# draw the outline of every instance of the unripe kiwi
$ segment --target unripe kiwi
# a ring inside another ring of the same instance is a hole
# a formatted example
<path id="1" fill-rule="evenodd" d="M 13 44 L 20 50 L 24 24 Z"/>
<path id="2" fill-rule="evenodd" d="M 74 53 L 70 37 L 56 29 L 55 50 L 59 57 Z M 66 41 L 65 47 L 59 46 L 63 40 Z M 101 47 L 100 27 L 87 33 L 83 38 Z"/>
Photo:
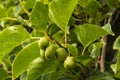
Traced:
<path id="1" fill-rule="evenodd" d="M 47 48 L 49 44 L 49 41 L 44 37 L 43 37 L 39 40 L 38 44 L 39 48 L 45 50 L 46 46 Z"/>
<path id="2" fill-rule="evenodd" d="M 47 60 L 50 59 L 54 58 L 56 53 L 56 51 L 58 47 L 56 45 L 52 45 L 48 47 L 47 46 L 45 53 L 45 57 Z"/>
<path id="3" fill-rule="evenodd" d="M 69 56 L 65 59 L 64 63 L 64 67 L 65 69 L 69 69 L 74 68 L 75 64 L 75 58 L 70 56 Z"/>
<path id="4" fill-rule="evenodd" d="M 57 52 L 56 55 L 57 59 L 61 62 L 65 60 L 67 56 L 67 51 L 63 48 L 59 48 L 55 51 Z"/>

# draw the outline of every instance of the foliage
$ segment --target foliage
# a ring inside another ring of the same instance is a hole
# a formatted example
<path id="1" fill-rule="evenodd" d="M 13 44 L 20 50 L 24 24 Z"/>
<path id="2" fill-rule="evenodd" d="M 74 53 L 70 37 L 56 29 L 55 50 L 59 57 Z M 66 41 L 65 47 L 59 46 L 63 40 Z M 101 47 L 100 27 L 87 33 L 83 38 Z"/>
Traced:
<path id="1" fill-rule="evenodd" d="M 120 19 L 120 10 L 119 12 L 120 4 L 120 0 L 63 0 L 0 0 L 0 80 L 111 80 L 120 79 L 120 38 L 119 33 L 120 35 L 120 29 L 113 28 L 113 26 L 120 26 L 119 22 L 116 21 Z M 101 63 L 100 59 L 102 59 L 102 52 L 106 49 L 106 54 L 109 47 L 113 47 L 112 51 L 116 51 L 114 55 L 110 54 L 107 56 L 118 56 L 110 58 L 117 60 L 113 62 L 112 61 L 108 62 L 107 58 L 103 58 L 105 63 Z M 112 46 L 108 45 L 104 49 L 104 47 L 109 41 L 109 36 L 111 37 L 115 36 L 114 42 L 113 40 Z M 107 70 L 104 70 L 99 66 L 103 66 Z M 107 42 L 103 39 L 108 37 Z"/>

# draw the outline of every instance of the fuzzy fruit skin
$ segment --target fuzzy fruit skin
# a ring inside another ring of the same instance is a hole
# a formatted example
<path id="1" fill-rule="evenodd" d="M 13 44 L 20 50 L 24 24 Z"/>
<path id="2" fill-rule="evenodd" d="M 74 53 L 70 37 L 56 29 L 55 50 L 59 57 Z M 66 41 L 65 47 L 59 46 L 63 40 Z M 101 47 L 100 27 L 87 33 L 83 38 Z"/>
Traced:
<path id="1" fill-rule="evenodd" d="M 47 46 L 45 53 L 45 57 L 47 60 L 51 59 L 55 57 L 56 51 L 58 47 L 56 45 L 52 45 L 48 47 Z"/>
<path id="2" fill-rule="evenodd" d="M 64 63 L 64 67 L 65 69 L 69 69 L 74 68 L 75 64 L 75 58 L 70 56 L 69 56 L 65 59 Z"/>
<path id="3" fill-rule="evenodd" d="M 62 62 L 66 59 L 67 55 L 67 51 L 63 48 L 59 48 L 55 51 L 57 52 L 56 55 L 57 59 L 61 62 Z"/>
<path id="4" fill-rule="evenodd" d="M 39 40 L 38 44 L 39 48 L 44 50 L 45 48 L 49 46 L 49 41 L 44 37 L 43 37 Z"/>

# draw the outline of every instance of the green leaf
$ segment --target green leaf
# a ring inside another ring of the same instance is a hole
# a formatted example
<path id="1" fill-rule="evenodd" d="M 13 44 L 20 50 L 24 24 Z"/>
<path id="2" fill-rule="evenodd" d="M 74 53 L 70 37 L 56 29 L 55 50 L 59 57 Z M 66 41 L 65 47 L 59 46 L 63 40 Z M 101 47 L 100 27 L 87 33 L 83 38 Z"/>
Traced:
<path id="1" fill-rule="evenodd" d="M 115 8 L 119 8 L 120 7 L 119 2 L 119 0 L 113 1 L 115 0 L 107 0 L 107 3 L 109 7 Z"/>
<path id="2" fill-rule="evenodd" d="M 106 15 L 103 16 L 100 12 L 96 11 L 98 12 L 93 11 L 96 13 L 92 13 L 92 15 L 89 19 L 89 23 L 92 24 L 99 24 L 102 20 L 103 22 L 103 18 L 104 19 L 108 16 Z M 94 14 L 95 14 L 95 15 L 94 16 Z"/>
<path id="3" fill-rule="evenodd" d="M 27 74 L 27 72 L 25 72 L 20 76 L 20 80 L 26 80 Z"/>
<path id="4" fill-rule="evenodd" d="M 0 35 L 0 59 L 1 59 L 5 56 L 13 49 L 17 46 L 21 44 L 23 42 L 31 37 L 29 34 L 23 27 L 19 26 L 14 26 L 12 27 L 8 27 L 1 32 Z"/>
<path id="5" fill-rule="evenodd" d="M 27 80 L 34 80 L 45 74 L 50 73 L 56 71 L 56 70 L 58 66 L 58 61 L 56 59 L 47 61 L 41 61 L 41 59 L 39 58 L 37 59 L 38 61 L 35 60 L 32 64 L 30 64 L 29 68 L 28 66 L 27 75 Z M 40 59 L 40 60 L 39 61 L 39 59 Z"/>
<path id="6" fill-rule="evenodd" d="M 96 69 L 91 72 L 90 79 L 88 80 L 115 80 L 113 77 L 113 75 L 107 72 L 105 72 L 103 73 Z"/>
<path id="7" fill-rule="evenodd" d="M 77 0 L 54 0 L 50 2 L 49 7 L 49 16 L 52 21 L 59 27 L 64 31 L 67 32 L 67 26 L 69 22 L 70 16 L 71 18 L 72 13 L 77 2 Z"/>
<path id="8" fill-rule="evenodd" d="M 60 30 L 54 34 L 53 35 L 52 37 L 57 41 L 60 42 L 62 42 L 64 38 L 64 32 Z"/>
<path id="9" fill-rule="evenodd" d="M 57 70 L 51 73 L 49 80 L 57 80 L 65 73 L 65 69 L 63 65 L 61 64 L 59 64 Z"/>
<path id="10" fill-rule="evenodd" d="M 85 66 L 91 65 L 94 61 L 94 59 L 87 55 L 83 55 L 76 58 L 77 63 L 79 63 Z"/>
<path id="11" fill-rule="evenodd" d="M 116 74 L 117 70 L 116 71 L 117 64 L 111 64 L 111 67 L 114 73 Z"/>
<path id="12" fill-rule="evenodd" d="M 52 72 L 50 76 L 50 79 L 48 80 L 58 80 L 59 77 L 63 74 L 65 70 L 60 70 L 58 71 Z"/>
<path id="13" fill-rule="evenodd" d="M 55 24 L 51 24 L 49 28 L 49 34 L 52 35 L 53 35 L 59 31 L 61 29 Z"/>
<path id="14" fill-rule="evenodd" d="M 86 12 L 87 13 L 92 14 L 90 15 L 95 16 L 95 14 L 99 8 L 100 7 L 100 3 L 98 1 L 94 0 L 88 0 L 85 8 Z"/>
<path id="15" fill-rule="evenodd" d="M 113 45 L 113 49 L 118 50 L 120 50 L 120 35 L 115 41 Z"/>
<path id="16" fill-rule="evenodd" d="M 6 16 L 6 10 L 4 6 L 0 4 L 0 19 L 7 17 Z"/>
<path id="17" fill-rule="evenodd" d="M 72 76 L 67 74 L 62 74 L 64 75 L 60 76 L 58 80 L 76 80 L 75 77 Z"/>
<path id="18" fill-rule="evenodd" d="M 75 32 L 77 35 L 78 39 L 82 44 L 84 47 L 85 48 L 91 44 L 93 42 L 101 37 L 106 35 L 109 34 L 108 32 L 98 26 L 90 24 L 86 24 L 78 26 L 75 30 Z"/>
<path id="19" fill-rule="evenodd" d="M 12 72 L 13 76 L 12 74 L 13 78 L 16 78 L 24 72 L 27 68 L 31 62 L 31 61 L 40 56 L 39 48 L 38 45 L 38 41 L 36 41 L 32 43 L 27 46 L 19 52 L 15 58 L 14 62 L 13 63 Z"/>
<path id="20" fill-rule="evenodd" d="M 75 29 L 74 28 L 69 31 L 69 35 L 68 35 L 70 43 L 78 43 L 77 36 L 75 32 L 74 31 Z"/>
<path id="21" fill-rule="evenodd" d="M 22 49 L 23 49 L 22 45 L 18 45 L 20 46 L 17 46 L 8 54 L 12 55 L 17 53 Z"/>
<path id="22" fill-rule="evenodd" d="M 50 80 L 50 77 L 51 73 L 45 73 L 47 74 L 43 74 L 41 77 L 41 80 Z"/>
<path id="23" fill-rule="evenodd" d="M 90 0 L 78 0 L 78 1 L 81 7 L 82 6 L 84 9 L 86 6 L 88 1 L 92 1 Z"/>
<path id="24" fill-rule="evenodd" d="M 108 32 L 110 34 L 114 36 L 115 35 L 112 31 L 111 26 L 110 24 L 105 24 L 102 28 Z"/>
<path id="25" fill-rule="evenodd" d="M 36 0 L 27 0 L 25 4 L 25 8 L 28 9 L 34 8 L 33 7 L 34 5 Z"/>
<path id="26" fill-rule="evenodd" d="M 89 53 L 90 51 L 90 56 L 93 58 L 97 58 L 99 56 L 103 43 L 104 42 L 98 42 L 96 43 L 95 43 L 91 45 L 90 46 L 88 49 Z"/>
<path id="27" fill-rule="evenodd" d="M 2 68 L 0 68 L 0 80 L 6 80 L 4 79 L 8 77 L 7 71 L 6 71 Z"/>
<path id="28" fill-rule="evenodd" d="M 68 46 L 70 53 L 74 56 L 78 56 L 78 52 L 79 53 L 77 48 L 77 44 L 76 43 L 72 43 L 74 44 L 68 45 Z"/>
<path id="29" fill-rule="evenodd" d="M 69 21 L 68 25 L 72 26 L 75 25 L 75 21 L 73 16 L 72 15 Z"/>
<path id="30" fill-rule="evenodd" d="M 116 64 L 112 64 L 111 67 L 114 73 L 116 78 L 120 78 L 120 50 L 118 53 L 117 60 Z"/>
<path id="31" fill-rule="evenodd" d="M 30 20 L 34 28 L 38 29 L 39 31 L 39 29 L 44 32 L 48 31 L 47 30 L 47 26 L 48 14 L 48 5 L 43 4 L 40 0 L 37 0 L 33 9 L 30 16 Z"/>
<path id="32" fill-rule="evenodd" d="M 20 7 L 20 4 L 16 6 L 15 5 L 13 12 L 14 10 L 14 15 L 12 16 L 20 15 L 18 14 L 22 13 L 22 10 L 24 12 L 22 9 L 21 5 Z"/>
<path id="33" fill-rule="evenodd" d="M 29 27 L 30 24 L 24 21 L 24 20 L 21 16 L 17 15 L 15 15 L 16 18 L 18 22 L 22 23 L 20 24 L 28 25 Z"/>
<path id="34" fill-rule="evenodd" d="M 17 1 L 18 2 L 19 1 L 12 0 L 8 0 L 4 3 L 7 3 L 5 5 L 6 9 L 10 8 L 10 7 L 15 5 Z M 2 2 L 3 2 L 3 1 L 2 0 Z"/>
<path id="35" fill-rule="evenodd" d="M 39 30 L 35 29 L 34 29 L 31 34 L 33 37 L 43 37 L 44 35 L 44 33 Z"/>
<path id="36" fill-rule="evenodd" d="M 7 17 L 14 17 L 14 7 L 9 7 L 6 12 Z"/>

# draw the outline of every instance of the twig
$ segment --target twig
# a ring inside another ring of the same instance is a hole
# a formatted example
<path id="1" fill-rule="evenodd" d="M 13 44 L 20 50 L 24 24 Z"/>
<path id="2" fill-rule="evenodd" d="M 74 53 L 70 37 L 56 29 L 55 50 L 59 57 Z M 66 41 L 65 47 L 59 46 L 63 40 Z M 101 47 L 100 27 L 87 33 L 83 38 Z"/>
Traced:
<path id="1" fill-rule="evenodd" d="M 18 21 L 18 19 L 16 18 L 7 17 L 5 18 L 0 19 L 1 20 L 7 20 L 14 21 Z M 22 21 L 27 22 L 30 20 L 25 20 L 25 19 Z"/>
<path id="2" fill-rule="evenodd" d="M 65 30 L 65 47 L 67 47 L 67 32 Z"/>
<path id="3" fill-rule="evenodd" d="M 95 59 L 95 68 L 97 69 L 98 68 L 99 60 L 99 55 L 98 58 Z"/>
<path id="4" fill-rule="evenodd" d="M 0 19 L 1 20 L 7 20 L 18 21 L 16 20 L 18 19 L 14 18 L 7 17 L 5 18 Z"/>
<path id="5" fill-rule="evenodd" d="M 105 56 L 106 50 L 107 40 L 107 36 L 103 36 L 105 37 L 102 37 L 102 39 L 104 43 L 102 47 L 101 55 L 100 60 L 100 71 L 103 72 L 105 71 Z"/>
<path id="6" fill-rule="evenodd" d="M 19 0 L 20 4 L 22 8 L 29 17 L 30 13 L 30 12 L 27 11 L 23 4 L 21 0 Z"/>
<path id="7" fill-rule="evenodd" d="M 86 48 L 84 48 L 81 55 L 84 55 L 85 51 Z"/>

